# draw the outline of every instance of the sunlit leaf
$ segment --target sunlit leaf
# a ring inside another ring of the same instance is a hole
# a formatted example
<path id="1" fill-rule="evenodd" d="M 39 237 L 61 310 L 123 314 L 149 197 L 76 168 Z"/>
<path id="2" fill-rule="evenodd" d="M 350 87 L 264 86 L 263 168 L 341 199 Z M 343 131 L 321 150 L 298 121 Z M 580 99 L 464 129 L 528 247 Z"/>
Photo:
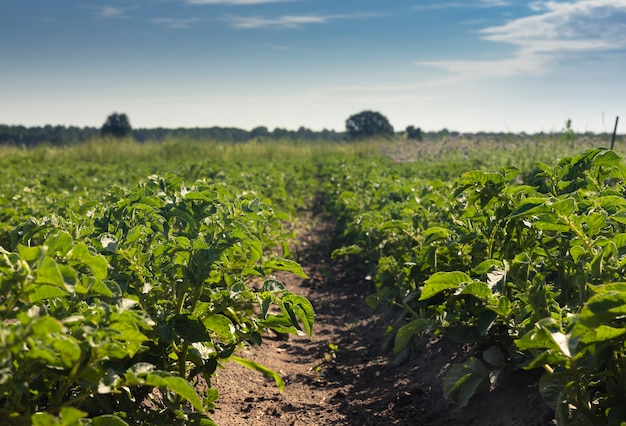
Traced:
<path id="1" fill-rule="evenodd" d="M 281 393 L 283 392 L 285 385 L 284 381 L 280 375 L 274 371 L 258 363 L 251 360 L 242 358 L 236 356 L 232 356 L 228 358 L 246 367 L 256 371 L 260 372 L 269 377 L 274 379 Z"/>
<path id="2" fill-rule="evenodd" d="M 448 289 L 457 289 L 462 284 L 471 282 L 472 280 L 466 273 L 456 271 L 458 272 L 439 272 L 432 275 L 424 284 L 423 290 L 419 300 L 426 300 Z"/>

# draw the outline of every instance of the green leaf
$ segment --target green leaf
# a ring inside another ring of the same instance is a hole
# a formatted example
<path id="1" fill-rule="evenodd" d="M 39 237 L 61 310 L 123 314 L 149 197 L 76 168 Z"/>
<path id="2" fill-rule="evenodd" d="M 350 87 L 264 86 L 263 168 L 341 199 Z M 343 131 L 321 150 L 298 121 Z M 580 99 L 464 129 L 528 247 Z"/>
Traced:
<path id="1" fill-rule="evenodd" d="M 423 244 L 429 244 L 436 241 L 448 238 L 453 233 L 449 229 L 440 227 L 432 227 L 422 232 L 426 238 Z"/>
<path id="2" fill-rule="evenodd" d="M 293 294 L 289 294 L 282 299 L 283 306 L 288 312 L 291 317 L 292 311 L 298 319 L 299 318 L 309 338 L 312 334 L 312 330 L 315 314 L 314 309 L 309 300 L 302 296 Z M 292 325 L 297 326 L 297 322 Z"/>
<path id="3" fill-rule="evenodd" d="M 51 257 L 47 257 L 42 260 L 37 269 L 37 277 L 35 283 L 48 284 L 64 289 L 66 288 L 63 276 L 56 262 Z"/>
<path id="4" fill-rule="evenodd" d="M 108 273 L 108 263 L 104 257 L 98 254 L 91 253 L 85 243 L 77 243 L 68 253 L 68 258 L 79 261 L 90 268 L 94 276 L 99 279 L 105 279 Z"/>
<path id="5" fill-rule="evenodd" d="M 145 376 L 145 384 L 147 385 L 166 389 L 182 397 L 190 403 L 198 412 L 203 413 L 205 412 L 204 407 L 200 398 L 191 384 L 186 380 L 182 378 L 163 371 L 156 371 Z"/>
<path id="6" fill-rule="evenodd" d="M 471 295 L 482 301 L 487 302 L 492 294 L 490 287 L 486 283 L 474 281 L 465 286 L 461 286 L 460 291 L 458 294 L 463 295 Z"/>
<path id="7" fill-rule="evenodd" d="M 148 363 L 137 363 L 127 370 L 124 376 L 124 384 L 127 386 L 149 386 L 162 388 L 171 391 L 185 399 L 200 413 L 205 413 L 204 407 L 201 400 L 193 387 L 187 380 L 164 371 L 155 370 L 153 365 Z"/>
<path id="8" fill-rule="evenodd" d="M 539 380 L 539 390 L 541 395 L 545 402 L 549 405 L 551 409 L 555 410 L 558 404 L 567 399 L 563 396 L 566 392 L 565 388 L 568 382 L 568 378 L 564 375 L 551 373 L 544 373 Z"/>
<path id="9" fill-rule="evenodd" d="M 68 292 L 64 289 L 57 287 L 49 285 L 44 284 L 38 286 L 31 291 L 29 293 L 28 297 L 30 302 L 33 303 L 43 300 L 47 300 L 55 298 L 59 298 L 67 296 Z"/>
<path id="10" fill-rule="evenodd" d="M 626 328 L 616 328 L 609 326 L 605 325 L 601 325 L 593 328 L 580 336 L 580 341 L 586 344 L 606 341 L 614 339 L 623 335 L 626 333 Z"/>
<path id="11" fill-rule="evenodd" d="M 21 258 L 26 261 L 32 263 L 38 260 L 46 254 L 46 248 L 40 246 L 34 247 L 30 247 L 19 244 L 17 250 Z"/>
<path id="12" fill-rule="evenodd" d="M 419 318 L 402 326 L 398 331 L 395 337 L 394 344 L 393 353 L 397 354 L 404 350 L 408 345 L 414 337 L 419 335 L 427 328 L 428 324 L 427 320 L 423 318 Z"/>
<path id="13" fill-rule="evenodd" d="M 586 251 L 584 247 L 580 245 L 574 245 L 570 247 L 570 254 L 572 257 L 573 261 L 577 263 L 581 257 L 585 255 Z"/>
<path id="14" fill-rule="evenodd" d="M 489 372 L 478 359 L 471 357 L 462 364 L 457 364 L 451 367 L 445 377 L 443 383 L 445 398 L 451 398 L 457 401 L 460 407 L 465 407 L 468 403 L 470 399 L 482 385 L 488 384 Z"/>
<path id="15" fill-rule="evenodd" d="M 504 354 L 500 348 L 494 345 L 489 347 L 488 349 L 483 352 L 483 359 L 489 364 L 495 367 L 500 368 L 504 367 L 505 359 Z"/>
<path id="16" fill-rule="evenodd" d="M 43 316 L 37 318 L 33 320 L 31 327 L 33 332 L 35 336 L 46 336 L 51 334 L 58 333 L 62 332 L 64 328 L 62 323 L 58 320 L 52 317 L 48 316 Z"/>
<path id="17" fill-rule="evenodd" d="M 237 339 L 236 333 L 236 329 L 233 323 L 230 319 L 223 315 L 217 314 L 213 314 L 203 319 L 203 323 L 207 329 L 211 331 L 216 334 L 219 339 L 223 342 L 229 344 L 236 343 Z"/>
<path id="18" fill-rule="evenodd" d="M 114 295 L 113 291 L 101 280 L 93 278 L 94 277 L 90 277 L 88 288 L 90 294 L 94 294 L 106 297 L 113 297 Z"/>
<path id="19" fill-rule="evenodd" d="M 515 343 L 518 348 L 523 350 L 528 349 L 559 349 L 555 342 L 552 338 L 549 331 L 542 327 L 538 327 L 528 332 L 523 336 L 519 339 L 515 340 Z"/>
<path id="20" fill-rule="evenodd" d="M 556 213 L 563 216 L 569 216 L 576 211 L 577 207 L 574 198 L 569 197 L 565 199 L 554 202 L 551 206 L 552 210 Z"/>
<path id="21" fill-rule="evenodd" d="M 621 162 L 621 158 L 616 152 L 609 150 L 603 150 L 596 155 L 592 163 L 596 166 L 618 166 Z"/>
<path id="22" fill-rule="evenodd" d="M 259 325 L 263 327 L 269 328 L 279 333 L 290 333 L 295 334 L 299 332 L 299 329 L 293 326 L 291 318 L 286 315 L 268 315 L 263 321 L 259 321 Z"/>
<path id="23" fill-rule="evenodd" d="M 566 334 L 558 330 L 549 330 L 557 325 L 553 319 L 545 319 L 536 323 L 536 328 L 528 332 L 521 338 L 515 341 L 516 346 L 521 349 L 550 349 L 558 352 L 564 355 L 568 358 L 572 358 L 576 351 L 576 347 L 579 339 L 574 337 L 570 333 Z"/>
<path id="24" fill-rule="evenodd" d="M 60 421 L 52 415 L 46 412 L 37 412 L 31 416 L 32 426 L 57 426 L 62 425 Z"/>
<path id="25" fill-rule="evenodd" d="M 279 258 L 270 258 L 272 259 L 265 260 L 262 264 L 262 269 L 270 271 L 283 271 L 290 272 L 300 277 L 305 278 L 309 278 L 299 264 L 291 260 Z"/>
<path id="26" fill-rule="evenodd" d="M 497 172 L 489 172 L 477 170 L 478 171 L 471 171 L 463 173 L 459 178 L 459 182 L 466 183 L 478 183 L 482 185 L 485 185 L 489 183 L 496 184 L 500 184 L 506 182 L 506 177 L 501 174 Z"/>
<path id="27" fill-rule="evenodd" d="M 70 337 L 64 336 L 64 338 L 57 338 L 53 341 L 52 345 L 54 349 L 65 366 L 65 367 L 69 368 L 73 367 L 75 363 L 79 361 L 81 357 L 81 350 L 80 346 L 74 339 Z"/>
<path id="28" fill-rule="evenodd" d="M 480 264 L 471 270 L 472 274 L 479 275 L 486 274 L 493 270 L 501 270 L 503 267 L 503 262 L 500 260 L 493 259 L 489 259 L 480 263 Z"/>
<path id="29" fill-rule="evenodd" d="M 563 224 L 557 216 L 551 215 L 540 215 L 534 223 L 535 227 L 540 230 L 544 231 L 567 232 L 571 230 L 568 224 Z"/>
<path id="30" fill-rule="evenodd" d="M 426 300 L 438 294 L 443 291 L 450 289 L 457 289 L 462 283 L 468 283 L 473 280 L 466 273 L 455 271 L 457 272 L 438 272 L 432 275 L 425 283 L 419 300 Z"/>
<path id="31" fill-rule="evenodd" d="M 626 211 L 620 211 L 616 213 L 612 215 L 611 214 L 611 219 L 617 222 L 622 224 L 626 224 Z"/>
<path id="32" fill-rule="evenodd" d="M 264 281 L 263 285 L 259 291 L 262 292 L 268 292 L 281 291 L 285 289 L 285 287 L 283 283 L 272 279 L 269 279 Z"/>
<path id="33" fill-rule="evenodd" d="M 49 249 L 49 253 L 57 253 L 63 256 L 68 253 L 72 246 L 73 241 L 71 236 L 66 232 L 62 231 L 45 240 L 45 244 Z"/>
<path id="34" fill-rule="evenodd" d="M 94 417 L 92 420 L 92 426 L 129 426 L 129 424 L 115 415 L 101 415 L 103 416 Z"/>
<path id="35" fill-rule="evenodd" d="M 581 317 L 585 318 L 592 315 L 589 313 L 596 314 L 604 313 L 619 314 L 626 314 L 626 291 L 612 291 L 610 292 L 604 292 L 591 297 L 581 312 Z M 600 287 L 601 286 L 597 286 L 596 289 Z"/>
<path id="36" fill-rule="evenodd" d="M 545 204 L 548 199 L 542 198 L 526 198 L 520 206 L 513 210 L 509 216 L 510 219 L 525 216 L 531 215 L 539 213 L 543 213 L 549 211 L 549 208 Z"/>
<path id="37" fill-rule="evenodd" d="M 560 351 L 565 355 L 570 358 L 572 357 L 576 347 L 577 340 L 571 338 L 571 334 L 565 334 L 561 332 L 551 332 L 550 335 L 552 339 L 557 345 Z"/>
<path id="38" fill-rule="evenodd" d="M 179 315 L 176 315 L 168 321 L 169 326 L 182 338 L 189 343 L 200 342 L 210 342 L 211 338 L 203 322 L 197 318 L 187 314 L 183 314 Z"/>
<path id="39" fill-rule="evenodd" d="M 64 426 L 73 426 L 79 424 L 80 419 L 87 417 L 87 413 L 73 407 L 63 407 L 60 411 L 60 415 L 62 422 L 61 424 Z"/>
<path id="40" fill-rule="evenodd" d="M 125 342 L 124 346 L 128 356 L 132 357 L 142 348 L 142 342 L 149 340 L 138 328 L 135 324 L 127 322 L 113 322 L 109 328 L 118 332 L 119 334 L 116 338 L 116 340 Z"/>
<path id="41" fill-rule="evenodd" d="M 241 358 L 233 355 L 228 358 L 246 367 L 256 371 L 260 372 L 266 376 L 274 379 L 281 393 L 283 392 L 285 384 L 283 380 L 278 373 L 262 365 L 251 360 Z"/>

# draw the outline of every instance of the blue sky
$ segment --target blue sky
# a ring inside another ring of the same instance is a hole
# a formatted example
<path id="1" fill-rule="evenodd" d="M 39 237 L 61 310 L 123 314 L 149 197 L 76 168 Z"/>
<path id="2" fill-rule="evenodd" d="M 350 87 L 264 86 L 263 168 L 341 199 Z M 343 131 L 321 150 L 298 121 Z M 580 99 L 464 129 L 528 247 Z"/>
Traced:
<path id="1" fill-rule="evenodd" d="M 626 113 L 626 0 L 529 1 L 501 0 L 436 1 L 382 0 L 121 0 L 0 0 L 0 124 L 101 126 L 110 112 L 126 112 L 133 127 L 191 127 L 232 126 L 249 129 L 256 126 L 344 130 L 346 118 L 363 110 L 380 111 L 398 131 L 412 125 L 428 130 L 558 132 L 569 117 L 576 131 L 612 132 L 615 116 Z"/>

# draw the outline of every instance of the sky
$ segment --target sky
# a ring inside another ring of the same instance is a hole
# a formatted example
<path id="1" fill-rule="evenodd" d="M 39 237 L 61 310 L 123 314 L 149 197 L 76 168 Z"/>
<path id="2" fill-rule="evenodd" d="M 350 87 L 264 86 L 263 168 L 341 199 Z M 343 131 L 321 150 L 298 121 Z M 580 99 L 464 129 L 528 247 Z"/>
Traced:
<path id="1" fill-rule="evenodd" d="M 612 132 L 616 115 L 626 115 L 626 0 L 519 1 L 515 0 L 422 1 L 410 0 L 32 0 L 0 0 L 0 124 L 35 126 L 51 124 L 100 127 L 111 112 L 127 113 L 133 128 L 160 127 L 268 127 L 344 130 L 347 117 L 365 110 L 381 112 L 398 131 L 412 125 L 425 131 L 496 132 L 559 132 L 570 118 L 575 132 Z"/>

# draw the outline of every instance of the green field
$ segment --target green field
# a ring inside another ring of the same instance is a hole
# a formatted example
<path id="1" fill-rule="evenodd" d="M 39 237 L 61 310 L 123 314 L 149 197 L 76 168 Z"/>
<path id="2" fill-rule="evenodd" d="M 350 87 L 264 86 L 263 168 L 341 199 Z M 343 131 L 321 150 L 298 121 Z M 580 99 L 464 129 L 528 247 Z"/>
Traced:
<path id="1" fill-rule="evenodd" d="M 287 291 L 272 275 L 278 271 L 304 275 L 291 252 L 295 226 L 311 211 L 334 219 L 343 238 L 335 243 L 333 257 L 355 261 L 361 274 L 372 278 L 376 289 L 366 300 L 373 309 L 394 307 L 397 317 L 386 329 L 392 357 L 410 362 L 411 347 L 421 334 L 445 335 L 461 343 L 480 343 L 483 357 L 468 358 L 451 369 L 443 384 L 446 395 L 464 406 L 479 387 L 495 382 L 502 371 L 537 368 L 545 370 L 539 388 L 560 424 L 617 424 L 626 417 L 626 321 L 626 171 L 619 152 L 600 148 L 609 142 L 589 137 L 568 141 L 547 136 L 509 137 L 505 139 L 462 137 L 423 142 L 387 139 L 348 143 L 328 142 L 262 141 L 234 144 L 178 140 L 156 143 L 103 139 L 67 147 L 40 146 L 32 149 L 0 147 L 0 316 L 0 420 L 2 424 L 72 425 L 77 424 L 116 425 L 150 423 L 167 416 L 169 424 L 212 424 L 208 413 L 215 405 L 217 390 L 197 386 L 199 379 L 209 383 L 218 366 L 231 359 L 270 376 L 282 387 L 280 375 L 240 356 L 239 350 L 247 344 L 261 344 L 266 331 L 311 335 L 315 308 L 306 298 Z M 133 409 L 155 386 L 169 395 L 158 413 Z"/>

